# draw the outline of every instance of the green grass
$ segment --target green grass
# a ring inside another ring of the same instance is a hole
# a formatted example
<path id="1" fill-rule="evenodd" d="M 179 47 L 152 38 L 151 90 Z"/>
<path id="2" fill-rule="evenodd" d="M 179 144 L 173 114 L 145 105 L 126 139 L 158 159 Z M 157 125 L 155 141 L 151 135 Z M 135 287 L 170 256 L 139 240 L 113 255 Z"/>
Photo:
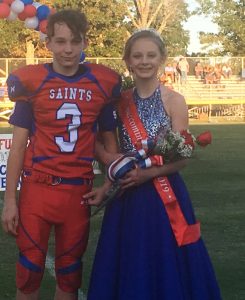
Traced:
<path id="1" fill-rule="evenodd" d="M 245 272 L 245 240 L 244 236 L 245 224 L 245 149 L 245 125 L 239 125 L 199 125 L 191 126 L 191 131 L 196 134 L 208 129 L 212 130 L 213 138 L 213 143 L 206 149 L 197 149 L 195 159 L 191 160 L 189 165 L 182 173 L 193 201 L 193 205 L 195 209 L 196 215 L 201 222 L 202 235 L 204 239 L 213 263 L 221 289 L 224 300 L 245 300 L 245 288 L 244 284 Z M 10 237 L 4 234 L 0 228 L 0 300 L 14 299 L 15 287 L 14 281 L 16 252 L 14 240 Z M 98 236 L 103 212 L 92 219 L 90 239 L 87 251 L 84 260 L 84 270 L 83 291 L 86 292 L 89 280 L 89 276 Z M 53 277 L 46 271 L 42 286 L 41 293 L 41 300 L 48 300 L 52 299 L 55 283 Z M 98 184 L 103 179 L 99 175 L 95 183 Z M 52 248 L 53 241 L 50 242 Z"/>

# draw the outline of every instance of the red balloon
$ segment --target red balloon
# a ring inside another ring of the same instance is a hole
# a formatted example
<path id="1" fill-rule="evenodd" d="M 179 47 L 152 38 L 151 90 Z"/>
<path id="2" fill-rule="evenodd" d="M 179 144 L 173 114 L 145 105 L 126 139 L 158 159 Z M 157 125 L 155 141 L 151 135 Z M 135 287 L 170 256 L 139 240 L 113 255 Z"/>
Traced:
<path id="1" fill-rule="evenodd" d="M 19 13 L 18 16 L 19 20 L 24 21 L 26 21 L 24 20 L 28 17 L 27 16 L 25 12 L 24 10 L 23 12 Z"/>
<path id="2" fill-rule="evenodd" d="M 31 18 L 32 17 L 36 16 L 36 9 L 33 5 L 29 4 L 31 5 L 26 5 L 24 9 L 24 14 L 25 12 L 26 16 Z"/>
<path id="3" fill-rule="evenodd" d="M 10 12 L 10 8 L 8 4 L 4 3 L 0 3 L 0 18 L 5 18 L 9 16 Z"/>
<path id="4" fill-rule="evenodd" d="M 39 23 L 39 29 L 42 33 L 46 34 L 47 30 L 46 31 L 47 27 L 47 19 L 43 20 Z"/>
<path id="5" fill-rule="evenodd" d="M 1 2 L 8 4 L 13 4 L 11 3 L 15 0 L 4 0 Z"/>

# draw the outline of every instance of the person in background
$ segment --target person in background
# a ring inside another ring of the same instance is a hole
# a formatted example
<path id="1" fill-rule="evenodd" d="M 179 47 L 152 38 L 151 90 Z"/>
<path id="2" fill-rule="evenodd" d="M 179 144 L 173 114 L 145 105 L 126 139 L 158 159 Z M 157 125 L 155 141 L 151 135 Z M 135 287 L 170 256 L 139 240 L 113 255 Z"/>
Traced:
<path id="1" fill-rule="evenodd" d="M 232 74 L 232 70 L 230 66 L 227 64 L 225 64 L 222 68 L 222 74 L 225 79 L 229 79 Z"/>
<path id="2" fill-rule="evenodd" d="M 188 76 L 189 68 L 189 64 L 186 58 L 185 57 L 181 57 L 178 63 L 178 67 L 181 73 L 180 78 L 181 85 L 182 84 L 186 84 Z"/>
<path id="3" fill-rule="evenodd" d="M 113 127 L 113 118 L 110 125 L 112 111 L 110 103 L 120 95 L 121 80 L 119 75 L 105 66 L 87 63 L 80 64 L 81 53 L 87 46 L 86 34 L 88 27 L 86 16 L 81 12 L 73 10 L 62 10 L 50 16 L 48 20 L 47 31 L 47 46 L 53 55 L 53 62 L 49 64 L 31 65 L 19 69 L 10 74 L 7 81 L 10 100 L 17 102 L 9 123 L 14 124 L 13 135 L 13 141 L 7 164 L 7 180 L 2 217 L 2 224 L 5 231 L 15 236 L 19 252 L 19 257 L 16 270 L 17 300 L 37 300 L 44 271 L 49 237 L 53 226 L 55 234 L 55 267 L 57 284 L 54 300 L 73 300 L 78 299 L 78 290 L 81 284 L 82 270 L 82 258 L 87 246 L 89 230 L 90 207 L 85 203 L 81 203 L 82 195 L 91 191 L 94 174 L 92 164 L 94 158 L 96 133 L 98 120 L 102 128 L 100 136 L 104 145 L 98 144 L 100 149 L 106 148 L 108 153 L 116 150 L 116 141 L 110 127 Z M 21 174 L 22 181 L 18 202 L 16 198 L 16 189 Z"/>
<path id="4" fill-rule="evenodd" d="M 213 66 L 209 66 L 208 71 L 205 76 L 205 84 L 214 84 L 216 80 L 216 76 L 215 73 L 214 68 Z"/>
<path id="5" fill-rule="evenodd" d="M 175 60 L 173 63 L 174 77 L 174 83 L 180 83 L 180 78 L 181 72 L 178 66 L 178 64 Z"/>
<path id="6" fill-rule="evenodd" d="M 195 66 L 195 77 L 198 79 L 204 79 L 204 75 L 203 68 L 200 62 L 197 62 Z"/>
<path id="7" fill-rule="evenodd" d="M 170 64 L 172 63 L 168 63 L 165 68 L 165 72 L 164 70 L 166 78 L 169 83 L 174 83 L 174 69 L 172 65 Z"/>
<path id="8" fill-rule="evenodd" d="M 221 296 L 210 259 L 200 234 L 200 224 L 196 221 L 189 194 L 179 172 L 187 163 L 186 158 L 161 164 L 161 157 L 153 155 L 152 159 L 160 164 L 144 169 L 137 167 L 129 171 L 120 181 L 122 191 L 108 204 L 106 208 L 93 266 L 87 300 L 178 300 L 182 299 L 195 300 L 220 300 Z M 136 31 L 126 42 L 123 58 L 128 68 L 133 74 L 135 88 L 125 91 L 116 107 L 119 116 L 118 127 L 119 139 L 121 152 L 125 154 L 134 152 L 139 149 L 140 141 L 149 138 L 156 138 L 162 129 L 177 132 L 188 129 L 188 110 L 183 96 L 158 82 L 158 71 L 160 67 L 166 61 L 167 51 L 165 45 L 160 35 L 153 29 Z M 84 196 L 91 205 L 98 205 L 102 200 L 107 188 L 103 186 Z"/>
<path id="9" fill-rule="evenodd" d="M 203 67 L 203 76 L 204 74 L 203 82 L 206 83 L 206 76 L 209 74 L 211 66 L 207 64 L 206 63 Z"/>

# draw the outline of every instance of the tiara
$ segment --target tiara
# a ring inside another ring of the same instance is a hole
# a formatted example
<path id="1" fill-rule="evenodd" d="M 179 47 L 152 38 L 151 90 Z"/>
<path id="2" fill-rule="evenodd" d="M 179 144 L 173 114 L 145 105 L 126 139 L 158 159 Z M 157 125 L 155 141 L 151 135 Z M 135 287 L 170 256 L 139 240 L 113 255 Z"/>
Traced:
<path id="1" fill-rule="evenodd" d="M 163 39 L 157 30 L 153 28 L 139 28 L 141 29 L 137 29 L 132 33 L 132 37 L 133 36 L 141 32 L 149 32 L 153 34 L 157 37 L 163 42 L 165 41 Z"/>

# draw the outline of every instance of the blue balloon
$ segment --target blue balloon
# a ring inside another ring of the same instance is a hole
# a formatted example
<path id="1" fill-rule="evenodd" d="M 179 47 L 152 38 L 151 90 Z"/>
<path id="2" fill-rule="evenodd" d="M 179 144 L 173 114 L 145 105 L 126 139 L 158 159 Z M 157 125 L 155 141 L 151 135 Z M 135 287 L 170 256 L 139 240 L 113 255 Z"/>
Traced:
<path id="1" fill-rule="evenodd" d="M 25 4 L 23 5 L 28 5 L 33 3 L 33 0 L 20 0 Z"/>
<path id="2" fill-rule="evenodd" d="M 46 19 L 47 19 L 48 15 L 49 15 L 50 11 L 49 7 L 45 5 L 42 5 L 37 8 L 37 13 L 36 15 L 39 20 L 40 21 Z"/>

